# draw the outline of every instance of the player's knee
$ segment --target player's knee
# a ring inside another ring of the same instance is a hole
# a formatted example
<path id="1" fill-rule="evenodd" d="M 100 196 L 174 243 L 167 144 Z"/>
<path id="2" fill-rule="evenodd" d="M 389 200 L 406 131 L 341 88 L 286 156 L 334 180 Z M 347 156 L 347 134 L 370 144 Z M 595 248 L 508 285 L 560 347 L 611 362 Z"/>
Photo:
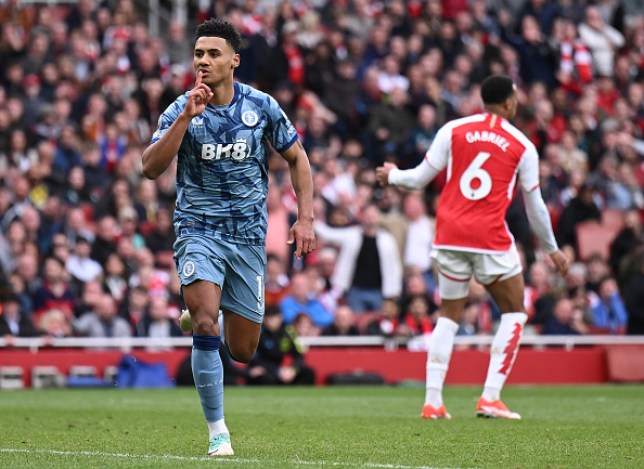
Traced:
<path id="1" fill-rule="evenodd" d="M 232 358 L 236 361 L 242 363 L 249 363 L 252 359 L 255 353 L 255 349 L 251 347 L 243 347 L 235 346 L 229 343 L 229 351 Z"/>
<path id="2" fill-rule="evenodd" d="M 206 313 L 193 313 L 193 328 L 196 334 L 201 335 L 213 335 L 217 336 L 220 335 L 219 330 L 219 325 L 215 319 L 214 315 Z"/>

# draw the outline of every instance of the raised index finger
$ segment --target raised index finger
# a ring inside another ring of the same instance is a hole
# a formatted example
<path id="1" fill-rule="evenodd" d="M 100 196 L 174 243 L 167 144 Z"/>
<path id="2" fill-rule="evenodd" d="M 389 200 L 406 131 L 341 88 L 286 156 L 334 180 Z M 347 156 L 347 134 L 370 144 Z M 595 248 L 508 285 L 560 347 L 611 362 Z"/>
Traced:
<path id="1" fill-rule="evenodd" d="M 202 72 L 198 70 L 195 84 L 195 88 L 199 87 L 201 85 L 202 81 Z"/>

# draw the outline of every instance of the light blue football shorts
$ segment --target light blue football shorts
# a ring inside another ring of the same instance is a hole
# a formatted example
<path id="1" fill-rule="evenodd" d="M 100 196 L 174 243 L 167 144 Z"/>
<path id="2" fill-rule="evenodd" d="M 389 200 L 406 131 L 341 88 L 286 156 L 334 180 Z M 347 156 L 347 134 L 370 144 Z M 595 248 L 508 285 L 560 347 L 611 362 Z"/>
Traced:
<path id="1" fill-rule="evenodd" d="M 266 256 L 265 249 L 261 246 L 236 244 L 209 237 L 207 232 L 202 235 L 185 234 L 185 228 L 180 228 L 183 233 L 179 233 L 174 245 L 174 259 L 182 285 L 188 285 L 198 280 L 204 280 L 214 283 L 222 289 L 221 308 L 238 314 L 255 323 L 262 323 L 264 312 L 264 281 L 266 270 Z"/>

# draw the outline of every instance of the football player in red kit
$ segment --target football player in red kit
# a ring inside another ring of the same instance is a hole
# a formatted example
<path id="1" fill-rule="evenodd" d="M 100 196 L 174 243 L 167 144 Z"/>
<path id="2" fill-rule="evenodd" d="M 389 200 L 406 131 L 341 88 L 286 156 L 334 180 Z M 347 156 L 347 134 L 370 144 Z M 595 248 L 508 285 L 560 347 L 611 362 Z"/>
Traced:
<path id="1" fill-rule="evenodd" d="M 505 214 L 518 186 L 522 189 L 529 221 L 541 244 L 561 274 L 566 274 L 569 263 L 557 246 L 548 212 L 539 190 L 538 155 L 535 147 L 524 134 L 509 122 L 515 116 L 517 108 L 516 86 L 508 76 L 494 75 L 485 79 L 480 89 L 485 112 L 448 122 L 438 132 L 423 160 L 417 167 L 402 171 L 390 162 L 377 169 L 377 178 L 381 185 L 391 184 L 409 189 L 422 189 L 443 169 L 447 168 L 447 182 L 441 194 L 436 213 L 436 233 L 432 255 L 437 266 L 441 307 L 440 315 L 430 340 L 426 372 L 426 395 L 421 418 L 451 418 L 443 403 L 442 390 L 452 351 L 455 336 L 465 304 L 469 282 L 472 277 L 485 286 L 502 313 L 500 324 L 492 343 L 490 362 L 484 389 L 476 408 L 477 416 L 520 419 L 520 414 L 509 411 L 500 398 L 501 391 L 514 362 L 527 316 L 524 310 L 524 285 L 520 260 L 513 238 L 505 222 Z"/>

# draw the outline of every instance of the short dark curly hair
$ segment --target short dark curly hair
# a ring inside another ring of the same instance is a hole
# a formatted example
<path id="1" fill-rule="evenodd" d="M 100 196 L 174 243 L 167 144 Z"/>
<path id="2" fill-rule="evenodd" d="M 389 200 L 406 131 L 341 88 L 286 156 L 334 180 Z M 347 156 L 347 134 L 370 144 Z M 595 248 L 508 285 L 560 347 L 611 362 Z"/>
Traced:
<path id="1" fill-rule="evenodd" d="M 505 75 L 493 75 L 488 77 L 482 82 L 481 89 L 481 96 L 484 104 L 501 104 L 515 92 L 515 87 L 512 79 Z"/>
<path id="2" fill-rule="evenodd" d="M 224 39 L 232 48 L 238 54 L 241 43 L 241 36 L 238 30 L 230 23 L 218 18 L 211 18 L 205 21 L 197 27 L 195 41 L 201 37 L 219 37 Z"/>

